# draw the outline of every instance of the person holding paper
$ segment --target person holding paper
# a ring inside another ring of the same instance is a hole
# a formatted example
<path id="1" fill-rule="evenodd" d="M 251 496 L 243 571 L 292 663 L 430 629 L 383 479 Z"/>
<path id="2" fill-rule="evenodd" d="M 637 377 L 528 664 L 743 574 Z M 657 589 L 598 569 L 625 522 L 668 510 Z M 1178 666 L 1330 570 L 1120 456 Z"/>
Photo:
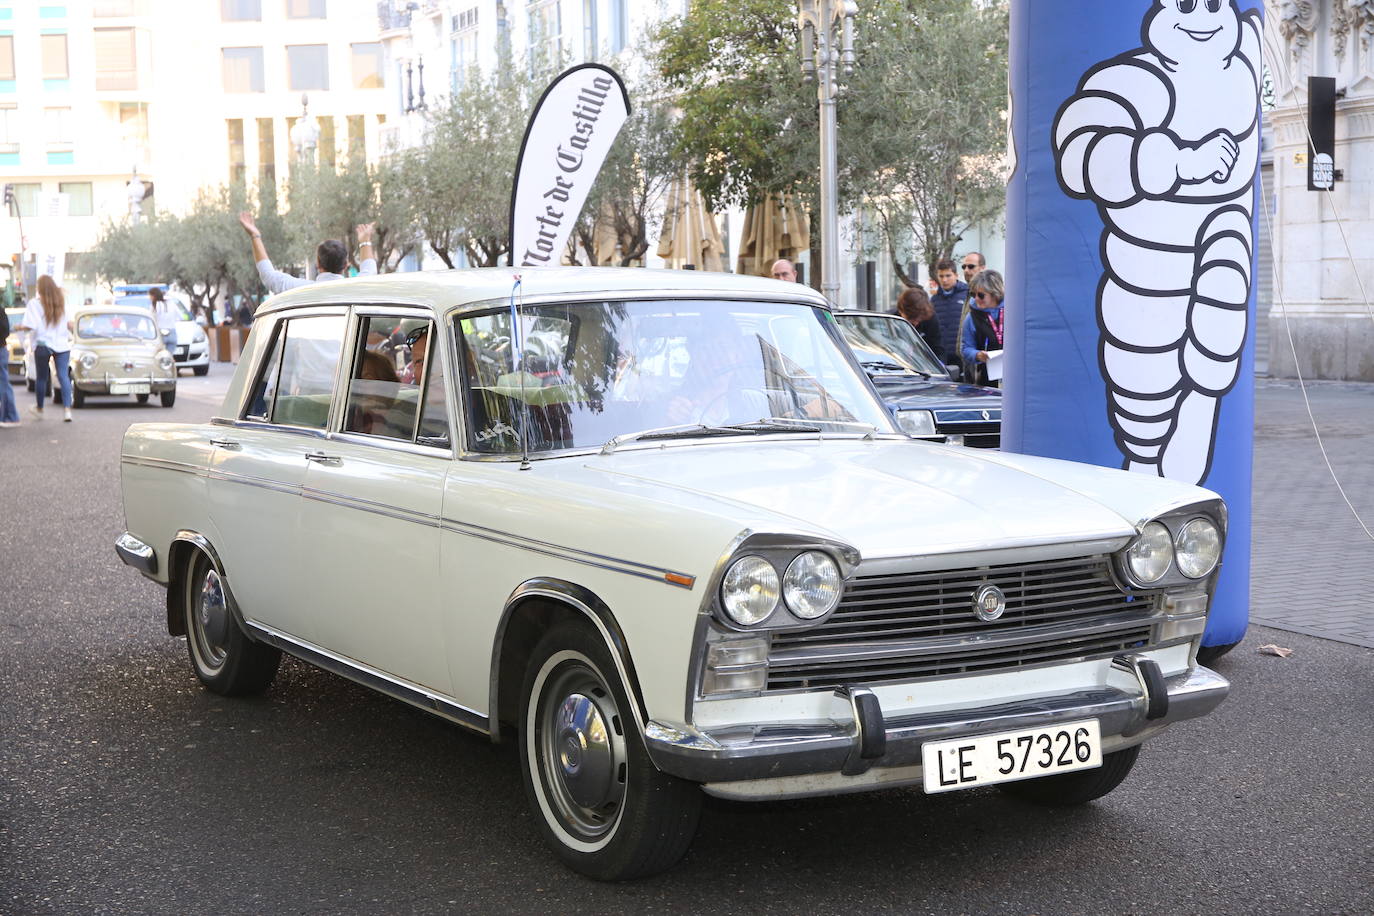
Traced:
<path id="1" fill-rule="evenodd" d="M 1005 289 L 1003 277 L 997 270 L 984 269 L 975 276 L 969 287 L 973 298 L 969 314 L 962 325 L 960 337 L 960 352 L 966 364 L 975 370 L 977 376 L 971 380 L 979 384 L 1000 387 L 1004 316 L 1003 302 Z"/>

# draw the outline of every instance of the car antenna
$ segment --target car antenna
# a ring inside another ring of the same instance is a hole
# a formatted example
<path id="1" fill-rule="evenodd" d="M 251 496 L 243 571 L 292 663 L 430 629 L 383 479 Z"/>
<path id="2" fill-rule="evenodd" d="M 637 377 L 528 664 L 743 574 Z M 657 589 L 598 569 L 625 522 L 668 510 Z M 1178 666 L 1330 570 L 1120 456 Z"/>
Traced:
<path id="1" fill-rule="evenodd" d="M 514 282 L 511 293 L 510 307 L 512 324 L 512 343 L 519 356 L 516 369 L 520 382 L 521 420 L 519 434 L 521 453 L 520 470 L 529 470 L 531 466 L 528 453 L 529 404 L 526 398 L 525 383 L 525 368 L 524 345 L 520 320 L 520 313 L 516 298 L 518 291 L 522 307 L 523 295 L 522 278 L 520 274 L 513 274 Z"/>

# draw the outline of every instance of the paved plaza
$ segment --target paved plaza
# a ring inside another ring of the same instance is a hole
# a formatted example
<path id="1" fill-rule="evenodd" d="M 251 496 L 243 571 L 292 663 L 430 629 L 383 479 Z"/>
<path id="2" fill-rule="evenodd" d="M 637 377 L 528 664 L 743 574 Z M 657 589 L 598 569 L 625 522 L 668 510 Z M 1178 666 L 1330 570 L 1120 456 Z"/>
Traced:
<path id="1" fill-rule="evenodd" d="M 1367 527 L 1374 530 L 1374 383 L 1307 382 L 1312 418 L 1305 407 L 1302 388 L 1296 380 L 1260 379 L 1257 383 L 1252 570 L 1252 623 L 1374 648 L 1374 541 L 1362 528 L 1334 482 L 1313 432 L 1313 416 L 1337 479 Z"/>

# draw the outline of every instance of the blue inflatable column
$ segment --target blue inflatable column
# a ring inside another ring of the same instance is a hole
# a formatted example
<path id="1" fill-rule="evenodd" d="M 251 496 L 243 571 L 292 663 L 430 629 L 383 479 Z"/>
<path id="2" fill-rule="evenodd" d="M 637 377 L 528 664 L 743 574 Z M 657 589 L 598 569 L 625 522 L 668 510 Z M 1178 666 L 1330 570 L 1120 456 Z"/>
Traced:
<path id="1" fill-rule="evenodd" d="M 1003 447 L 1011 451 L 1082 461 L 1201 484 L 1223 495 L 1230 510 L 1229 538 L 1204 646 L 1225 646 L 1241 640 L 1248 620 L 1253 426 L 1253 345 L 1262 14 L 1258 0 L 1012 0 L 1010 73 L 1015 167 L 1008 194 L 1007 343 Z"/>

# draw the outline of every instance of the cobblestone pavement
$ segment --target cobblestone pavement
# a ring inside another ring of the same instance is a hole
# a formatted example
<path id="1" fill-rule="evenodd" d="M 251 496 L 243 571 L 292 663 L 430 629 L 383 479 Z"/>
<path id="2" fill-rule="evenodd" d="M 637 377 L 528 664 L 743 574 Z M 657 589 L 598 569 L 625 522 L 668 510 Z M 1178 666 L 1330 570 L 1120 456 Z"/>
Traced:
<path id="1" fill-rule="evenodd" d="M 1304 401 L 1302 389 L 1296 380 L 1257 379 L 1251 599 L 1251 623 L 1374 648 L 1374 544 L 1345 503 L 1323 460 Z M 1374 383 L 1307 382 L 1313 415 L 1335 474 L 1365 524 L 1374 531 Z"/>

